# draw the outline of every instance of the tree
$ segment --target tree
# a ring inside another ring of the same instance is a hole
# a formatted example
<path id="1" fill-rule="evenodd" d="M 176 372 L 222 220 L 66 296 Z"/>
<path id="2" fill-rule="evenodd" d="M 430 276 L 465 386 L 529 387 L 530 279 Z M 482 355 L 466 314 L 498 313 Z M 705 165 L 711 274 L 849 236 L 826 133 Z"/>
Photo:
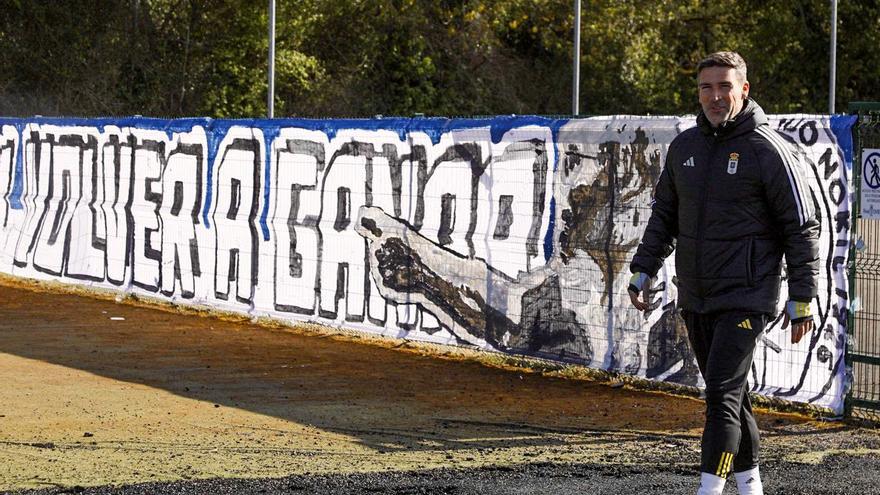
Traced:
<path id="1" fill-rule="evenodd" d="M 376 115 L 426 115 L 566 114 L 570 111 L 573 13 L 569 0 L 278 0 L 275 97 L 276 116 L 365 117 Z M 266 115 L 267 76 L 267 4 L 250 0 L 10 0 L 0 15 L 0 115 L 152 115 L 157 116 L 260 117 Z M 697 112 L 695 84 L 697 60 L 714 50 L 739 50 L 749 63 L 752 93 L 768 112 L 826 112 L 827 108 L 830 14 L 827 0 L 782 1 L 734 0 L 595 0 L 583 2 L 581 108 L 587 114 L 680 114 Z M 880 100 L 880 49 L 880 6 L 875 2 L 840 2 L 837 108 L 842 110 L 849 100 Z"/>

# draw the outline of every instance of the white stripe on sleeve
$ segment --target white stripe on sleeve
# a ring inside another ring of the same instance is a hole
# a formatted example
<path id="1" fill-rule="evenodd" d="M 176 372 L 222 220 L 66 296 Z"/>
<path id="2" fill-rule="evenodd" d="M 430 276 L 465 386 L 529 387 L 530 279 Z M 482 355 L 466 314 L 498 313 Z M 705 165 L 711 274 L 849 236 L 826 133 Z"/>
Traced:
<path id="1" fill-rule="evenodd" d="M 799 217 L 800 225 L 804 224 L 808 218 L 812 216 L 812 201 L 809 195 L 809 188 L 801 170 L 799 161 L 793 156 L 791 151 L 783 138 L 768 126 L 760 126 L 755 130 L 766 138 L 776 150 L 782 161 L 787 174 L 794 197 Z"/>

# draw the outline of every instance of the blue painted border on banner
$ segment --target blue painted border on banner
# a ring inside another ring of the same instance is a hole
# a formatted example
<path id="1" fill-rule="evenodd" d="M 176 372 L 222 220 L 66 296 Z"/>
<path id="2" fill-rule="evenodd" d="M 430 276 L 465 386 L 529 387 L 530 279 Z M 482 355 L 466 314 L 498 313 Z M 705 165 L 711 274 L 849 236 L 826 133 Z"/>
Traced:
<path id="1" fill-rule="evenodd" d="M 854 153 L 852 134 L 852 130 L 858 118 L 852 115 L 832 115 L 830 119 L 831 128 L 836 138 L 838 145 L 844 153 L 846 169 L 851 171 Z"/>
<path id="2" fill-rule="evenodd" d="M 14 168 L 13 181 L 13 186 L 9 196 L 10 209 L 19 210 L 23 209 L 23 205 L 21 199 L 23 192 L 23 182 L 22 178 L 23 170 L 23 145 L 24 139 L 22 139 L 24 124 L 15 122 L 14 126 L 18 134 L 18 139 L 16 156 Z"/>
<path id="3" fill-rule="evenodd" d="M 553 239 L 555 227 L 555 222 L 556 200 L 555 196 L 551 196 L 549 207 L 549 215 L 550 213 L 548 228 L 546 232 L 543 245 L 545 261 L 549 261 L 552 256 L 554 250 L 553 247 Z"/>

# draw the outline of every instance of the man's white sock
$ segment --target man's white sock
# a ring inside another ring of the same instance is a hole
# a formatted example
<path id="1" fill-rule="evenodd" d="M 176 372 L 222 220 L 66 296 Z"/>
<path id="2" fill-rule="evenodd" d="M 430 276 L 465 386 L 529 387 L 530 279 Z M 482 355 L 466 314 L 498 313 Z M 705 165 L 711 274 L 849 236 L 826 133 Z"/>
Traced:
<path id="1" fill-rule="evenodd" d="M 747 471 L 734 473 L 739 495 L 763 495 L 763 487 L 759 472 L 759 468 L 757 466 L 752 469 Z"/>
<path id="2" fill-rule="evenodd" d="M 726 479 L 709 473 L 702 472 L 700 486 L 697 495 L 718 495 L 722 494 Z"/>

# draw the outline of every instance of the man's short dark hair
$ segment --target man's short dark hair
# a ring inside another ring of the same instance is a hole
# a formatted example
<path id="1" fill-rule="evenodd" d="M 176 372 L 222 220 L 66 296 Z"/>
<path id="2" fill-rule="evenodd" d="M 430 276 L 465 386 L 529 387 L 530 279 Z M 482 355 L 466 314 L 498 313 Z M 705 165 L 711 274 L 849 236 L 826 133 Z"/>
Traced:
<path id="1" fill-rule="evenodd" d="M 746 62 L 738 53 L 730 51 L 721 51 L 710 54 L 698 63 L 697 70 L 698 75 L 704 68 L 713 67 L 728 67 L 734 69 L 744 83 L 747 79 L 747 69 Z"/>

